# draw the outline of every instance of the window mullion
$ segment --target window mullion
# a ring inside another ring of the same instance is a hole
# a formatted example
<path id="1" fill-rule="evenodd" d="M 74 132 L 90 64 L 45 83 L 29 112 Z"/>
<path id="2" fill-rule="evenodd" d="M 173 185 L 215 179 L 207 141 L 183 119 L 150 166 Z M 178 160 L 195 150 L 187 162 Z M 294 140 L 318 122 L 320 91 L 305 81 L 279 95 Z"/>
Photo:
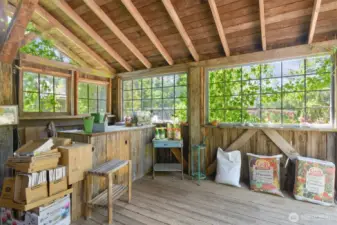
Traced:
<path id="1" fill-rule="evenodd" d="M 39 107 L 39 112 L 41 112 L 41 98 L 40 94 L 41 96 L 40 83 L 40 73 L 38 73 L 38 97 L 39 95 L 38 99 Z"/>

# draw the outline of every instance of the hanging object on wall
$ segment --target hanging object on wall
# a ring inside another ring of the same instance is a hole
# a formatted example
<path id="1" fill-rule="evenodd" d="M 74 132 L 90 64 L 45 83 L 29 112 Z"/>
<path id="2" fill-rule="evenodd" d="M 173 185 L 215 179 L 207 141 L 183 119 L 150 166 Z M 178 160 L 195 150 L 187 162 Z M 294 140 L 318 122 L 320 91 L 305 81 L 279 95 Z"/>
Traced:
<path id="1" fill-rule="evenodd" d="M 17 125 L 18 123 L 18 106 L 16 105 L 4 105 L 0 106 L 0 126 L 11 125 Z"/>

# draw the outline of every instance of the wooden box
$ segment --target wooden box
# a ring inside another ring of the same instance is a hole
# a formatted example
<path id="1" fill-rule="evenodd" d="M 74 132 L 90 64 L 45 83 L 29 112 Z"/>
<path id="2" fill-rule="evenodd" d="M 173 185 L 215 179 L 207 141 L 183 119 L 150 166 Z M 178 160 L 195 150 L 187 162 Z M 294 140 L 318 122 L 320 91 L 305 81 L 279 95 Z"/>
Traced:
<path id="1" fill-rule="evenodd" d="M 15 178 L 13 177 L 9 178 L 5 178 L 4 181 L 2 189 L 1 198 L 5 199 L 9 199 L 13 200 L 14 198 L 14 192 L 15 182 Z"/>
<path id="2" fill-rule="evenodd" d="M 91 144 L 79 143 L 75 143 L 69 146 L 62 146 L 58 147 L 60 154 L 61 152 L 61 157 L 59 163 L 59 164 L 67 167 L 68 185 L 73 184 L 84 179 L 84 175 L 86 171 L 90 170 L 92 167 L 92 146 Z"/>
<path id="3" fill-rule="evenodd" d="M 51 182 L 49 180 L 48 186 L 48 190 L 49 196 L 51 196 L 61 192 L 67 190 L 67 177 L 66 177 L 62 178 L 62 179 Z"/>
<path id="4" fill-rule="evenodd" d="M 47 183 L 43 183 L 35 186 L 33 187 L 26 187 L 28 186 L 28 182 L 25 176 L 16 176 L 15 181 L 14 197 L 14 201 L 20 203 L 24 203 L 28 204 L 48 197 L 48 192 Z"/>

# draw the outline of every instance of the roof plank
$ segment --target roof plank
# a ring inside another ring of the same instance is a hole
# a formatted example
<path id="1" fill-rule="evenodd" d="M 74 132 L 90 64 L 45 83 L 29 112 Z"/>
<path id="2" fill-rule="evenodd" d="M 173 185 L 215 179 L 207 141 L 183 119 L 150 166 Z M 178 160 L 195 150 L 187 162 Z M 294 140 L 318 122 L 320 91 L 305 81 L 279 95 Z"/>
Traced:
<path id="1" fill-rule="evenodd" d="M 317 22 L 318 16 L 320 10 L 321 4 L 321 0 L 315 0 L 314 6 L 313 8 L 311 21 L 309 33 L 308 42 L 310 44 L 312 43 L 314 35 Z"/>
<path id="2" fill-rule="evenodd" d="M 123 3 L 133 17 L 146 34 L 155 46 L 165 59 L 169 65 L 173 65 L 174 63 L 172 58 L 167 51 L 163 46 L 157 37 L 149 26 L 144 19 L 132 2 L 131 0 L 122 0 Z"/>
<path id="3" fill-rule="evenodd" d="M 266 44 L 266 36 L 265 19 L 264 4 L 264 0 L 259 0 L 260 21 L 261 31 L 262 47 L 264 51 L 265 51 L 267 47 Z"/>
<path id="4" fill-rule="evenodd" d="M 93 58 L 100 65 L 104 68 L 113 73 L 116 73 L 116 70 L 108 65 L 108 63 L 96 53 L 85 44 L 78 38 L 69 30 L 64 26 L 50 14 L 40 6 L 39 5 L 35 11 L 35 13 L 36 13 L 41 17 L 48 21 L 52 25 L 56 28 L 66 37 L 70 40 L 77 46 Z"/>
<path id="5" fill-rule="evenodd" d="M 132 71 L 133 70 L 130 64 L 125 61 L 115 50 L 111 48 L 109 44 L 94 31 L 82 18 L 73 11 L 71 7 L 63 0 L 54 0 L 55 5 L 71 18 L 74 22 L 78 25 L 89 35 L 106 51 L 119 63 L 128 71 Z"/>
<path id="6" fill-rule="evenodd" d="M 93 0 L 84 0 L 84 1 L 91 10 L 104 22 L 107 26 L 128 48 L 144 65 L 147 68 L 151 68 L 152 66 L 151 64 L 145 57 L 137 48 L 124 34 L 108 16 Z"/>
<path id="7" fill-rule="evenodd" d="M 162 2 L 164 5 L 173 22 L 178 30 L 185 43 L 185 44 L 189 50 L 195 61 L 199 61 L 200 58 L 193 44 L 184 27 L 179 17 L 172 4 L 171 0 L 162 0 Z"/>
<path id="8" fill-rule="evenodd" d="M 225 52 L 226 56 L 230 56 L 230 51 L 225 34 L 222 23 L 221 22 L 218 10 L 216 4 L 215 0 L 210 0 L 208 1 L 211 9 L 212 13 L 216 26 L 217 30 L 218 30 L 218 34 L 219 34 L 222 45 Z"/>

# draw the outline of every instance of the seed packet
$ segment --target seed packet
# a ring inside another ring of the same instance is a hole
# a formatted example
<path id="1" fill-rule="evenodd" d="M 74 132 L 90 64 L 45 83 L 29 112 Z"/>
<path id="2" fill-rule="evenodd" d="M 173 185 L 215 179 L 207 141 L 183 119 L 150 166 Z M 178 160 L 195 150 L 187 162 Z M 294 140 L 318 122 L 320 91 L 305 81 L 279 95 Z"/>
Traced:
<path id="1" fill-rule="evenodd" d="M 257 192 L 262 192 L 276 195 L 284 197 L 280 189 L 280 160 L 282 157 L 282 155 L 269 156 L 255 155 L 256 154 L 247 153 L 249 166 L 250 184 L 250 189 Z"/>
<path id="2" fill-rule="evenodd" d="M 306 201 L 327 206 L 334 205 L 335 176 L 335 165 L 331 162 L 315 159 L 303 157 L 297 157 L 296 163 L 295 180 L 294 191 L 294 195 L 297 200 Z"/>

